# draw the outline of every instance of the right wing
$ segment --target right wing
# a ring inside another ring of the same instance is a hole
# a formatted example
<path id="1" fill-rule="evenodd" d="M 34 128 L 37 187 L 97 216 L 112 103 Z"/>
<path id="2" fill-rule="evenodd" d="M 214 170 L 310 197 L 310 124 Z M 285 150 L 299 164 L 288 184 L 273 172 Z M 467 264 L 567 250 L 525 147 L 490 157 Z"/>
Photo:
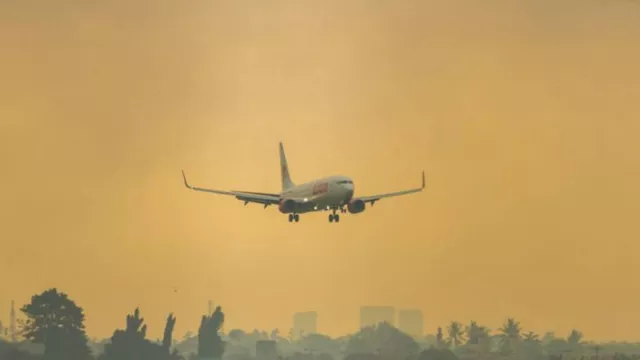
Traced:
<path id="1" fill-rule="evenodd" d="M 375 202 L 383 198 L 387 198 L 392 197 L 404 195 L 413 193 L 420 192 L 425 188 L 426 184 L 424 170 L 422 173 L 422 183 L 421 187 L 412 189 L 383 194 L 375 195 L 371 196 L 357 197 L 358 200 L 361 200 L 366 203 L 370 203 L 373 206 Z"/>
<path id="2" fill-rule="evenodd" d="M 245 206 L 249 202 L 262 204 L 266 206 L 280 203 L 280 194 L 273 194 L 253 192 L 233 191 L 227 191 L 212 189 L 202 188 L 193 186 L 188 183 L 184 171 L 182 171 L 185 186 L 190 189 L 196 191 L 207 192 L 216 194 L 227 195 L 235 196 L 237 199 L 245 202 Z"/>

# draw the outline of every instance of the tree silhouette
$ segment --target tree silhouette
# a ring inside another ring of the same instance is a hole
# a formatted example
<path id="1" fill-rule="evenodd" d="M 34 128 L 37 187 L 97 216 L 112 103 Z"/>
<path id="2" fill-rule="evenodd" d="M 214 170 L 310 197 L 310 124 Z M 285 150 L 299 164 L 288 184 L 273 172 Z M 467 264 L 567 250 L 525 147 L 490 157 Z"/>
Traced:
<path id="1" fill-rule="evenodd" d="M 436 339 L 436 345 L 438 349 L 441 349 L 445 347 L 446 345 L 442 329 L 443 328 L 439 327 L 437 328 Z"/>
<path id="2" fill-rule="evenodd" d="M 182 359 L 176 351 L 170 354 L 171 341 L 175 317 L 169 315 L 165 329 L 164 341 L 161 346 L 146 339 L 146 333 L 147 327 L 144 323 L 144 319 L 140 315 L 140 311 L 137 307 L 133 313 L 126 316 L 126 328 L 123 330 L 116 330 L 111 339 L 110 343 L 105 344 L 104 353 L 100 356 L 100 360 L 178 360 Z"/>
<path id="3" fill-rule="evenodd" d="M 534 331 L 530 331 L 528 332 L 523 334 L 523 340 L 526 342 L 540 343 L 542 341 L 539 339 L 539 335 L 533 332 Z"/>
<path id="4" fill-rule="evenodd" d="M 561 338 L 555 338 L 553 339 L 547 343 L 545 347 L 547 352 L 551 355 L 555 355 L 562 356 L 562 354 L 566 353 L 572 350 L 571 349 L 571 348 L 566 340 Z"/>
<path id="5" fill-rule="evenodd" d="M 403 359 L 412 354 L 417 354 L 419 350 L 419 346 L 412 337 L 400 331 L 388 323 L 384 322 L 374 326 L 364 327 L 350 338 L 347 344 L 347 353 L 352 354 L 361 353 L 378 353 L 380 358 L 393 359 Z"/>
<path id="6" fill-rule="evenodd" d="M 517 345 L 521 338 L 521 332 L 520 323 L 516 321 L 512 318 L 508 318 L 507 320 L 499 330 L 502 342 L 502 350 L 503 354 L 511 354 L 516 350 Z"/>
<path id="7" fill-rule="evenodd" d="M 476 321 L 471 321 L 469 325 L 466 328 L 467 344 L 478 344 L 479 342 L 479 333 L 480 327 L 477 323 Z"/>
<path id="8" fill-rule="evenodd" d="M 448 330 L 448 337 L 450 341 L 453 345 L 455 347 L 459 346 L 463 341 L 464 337 L 464 332 L 462 324 L 456 321 L 452 321 L 447 330 Z"/>
<path id="9" fill-rule="evenodd" d="M 126 318 L 126 326 L 125 331 L 132 336 L 142 339 L 146 337 L 147 324 L 142 325 L 145 319 L 140 317 L 140 312 L 139 308 L 136 308 L 133 315 L 128 314 Z"/>
<path id="10" fill-rule="evenodd" d="M 483 326 L 478 325 L 476 321 L 471 321 L 469 325 L 465 328 L 467 337 L 466 346 L 466 352 L 475 353 L 479 351 L 483 353 L 489 353 L 491 346 L 491 342 L 489 334 L 489 329 Z"/>
<path id="11" fill-rule="evenodd" d="M 246 335 L 246 334 L 243 330 L 239 329 L 233 329 L 229 332 L 228 336 L 230 339 L 236 342 L 240 342 Z"/>
<path id="12" fill-rule="evenodd" d="M 523 341 L 525 358 L 534 360 L 543 358 L 543 349 L 542 342 L 539 337 L 539 335 L 531 331 L 523 334 Z"/>
<path id="13" fill-rule="evenodd" d="M 521 335 L 521 332 L 520 323 L 516 321 L 512 318 L 508 318 L 507 320 L 499 330 L 505 337 L 513 339 L 520 339 Z"/>
<path id="14" fill-rule="evenodd" d="M 573 347 L 578 347 L 583 344 L 582 340 L 584 336 L 583 333 L 575 329 L 573 329 L 568 336 L 567 339 L 568 344 Z"/>
<path id="15" fill-rule="evenodd" d="M 175 325 L 176 319 L 173 315 L 174 314 L 169 314 L 166 324 L 164 332 L 163 341 L 163 346 L 167 352 L 169 352 L 171 348 L 172 344 L 172 338 L 173 330 Z"/>
<path id="16" fill-rule="evenodd" d="M 218 359 L 222 358 L 225 345 L 220 336 L 219 332 L 224 322 L 224 314 L 220 306 L 215 309 L 214 313 L 209 316 L 206 315 L 202 317 L 198 335 L 198 356 L 202 358 L 214 358 Z"/>
<path id="17" fill-rule="evenodd" d="M 23 306 L 21 310 L 27 318 L 23 325 L 22 334 L 27 339 L 45 346 L 44 358 L 54 360 L 82 360 L 91 359 L 92 355 L 88 345 L 88 341 L 85 331 L 83 309 L 77 305 L 64 293 L 52 288 L 32 297 L 30 303 Z"/>

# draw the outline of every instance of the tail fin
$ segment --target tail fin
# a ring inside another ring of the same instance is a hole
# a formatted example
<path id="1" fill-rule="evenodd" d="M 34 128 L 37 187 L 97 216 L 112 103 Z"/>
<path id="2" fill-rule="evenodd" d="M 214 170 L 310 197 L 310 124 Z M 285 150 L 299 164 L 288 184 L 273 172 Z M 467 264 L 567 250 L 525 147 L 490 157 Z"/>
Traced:
<path id="1" fill-rule="evenodd" d="M 279 145 L 280 155 L 281 178 L 282 184 L 282 190 L 284 191 L 295 186 L 295 185 L 291 180 L 288 166 L 283 146 L 281 141 Z"/>

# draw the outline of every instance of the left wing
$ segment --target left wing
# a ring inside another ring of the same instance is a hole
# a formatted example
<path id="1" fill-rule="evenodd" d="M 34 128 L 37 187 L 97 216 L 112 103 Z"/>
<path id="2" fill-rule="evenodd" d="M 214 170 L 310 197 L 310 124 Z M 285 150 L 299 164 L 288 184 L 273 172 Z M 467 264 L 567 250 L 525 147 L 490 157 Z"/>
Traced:
<path id="1" fill-rule="evenodd" d="M 370 203 L 372 205 L 377 201 L 383 198 L 393 197 L 403 195 L 419 192 L 424 189 L 426 184 L 424 170 L 422 173 L 422 186 L 418 188 L 389 193 L 377 195 L 361 197 L 355 197 L 359 200 L 361 200 L 366 203 Z"/>
<path id="2" fill-rule="evenodd" d="M 237 199 L 245 202 L 245 205 L 250 202 L 263 204 L 265 207 L 271 205 L 279 203 L 280 199 L 280 195 L 278 194 L 259 193 L 255 192 L 233 191 L 227 191 L 212 189 L 202 188 L 193 186 L 188 183 L 184 171 L 182 171 L 183 178 L 185 186 L 190 189 L 196 191 L 206 192 L 223 195 L 228 195 L 236 197 Z"/>

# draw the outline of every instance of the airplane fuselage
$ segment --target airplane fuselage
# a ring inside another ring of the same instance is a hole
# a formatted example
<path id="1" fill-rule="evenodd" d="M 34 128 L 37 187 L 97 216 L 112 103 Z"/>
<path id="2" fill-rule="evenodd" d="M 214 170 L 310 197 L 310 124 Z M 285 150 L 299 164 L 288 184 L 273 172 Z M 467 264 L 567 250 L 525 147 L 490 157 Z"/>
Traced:
<path id="1" fill-rule="evenodd" d="M 304 213 L 316 211 L 324 211 L 339 208 L 345 205 L 352 199 L 354 192 L 354 183 L 349 177 L 343 176 L 331 176 L 298 185 L 286 190 L 281 193 L 281 199 L 279 209 L 282 213 Z"/>
<path id="2" fill-rule="evenodd" d="M 340 222 L 340 215 L 336 212 L 355 214 L 363 212 L 367 204 L 371 206 L 380 199 L 415 193 L 423 190 L 425 186 L 425 176 L 423 170 L 422 177 L 422 187 L 374 195 L 354 197 L 354 182 L 348 177 L 339 175 L 326 177 L 300 184 L 295 184 L 291 179 L 282 141 L 279 145 L 280 159 L 281 193 L 268 193 L 241 191 L 231 191 L 193 186 L 188 183 L 184 171 L 182 172 L 184 184 L 188 189 L 216 194 L 233 196 L 245 204 L 254 203 L 263 205 L 265 209 L 272 205 L 277 205 L 280 212 L 288 215 L 289 222 L 299 222 L 299 214 L 320 211 L 332 211 L 328 218 L 330 222 Z"/>

